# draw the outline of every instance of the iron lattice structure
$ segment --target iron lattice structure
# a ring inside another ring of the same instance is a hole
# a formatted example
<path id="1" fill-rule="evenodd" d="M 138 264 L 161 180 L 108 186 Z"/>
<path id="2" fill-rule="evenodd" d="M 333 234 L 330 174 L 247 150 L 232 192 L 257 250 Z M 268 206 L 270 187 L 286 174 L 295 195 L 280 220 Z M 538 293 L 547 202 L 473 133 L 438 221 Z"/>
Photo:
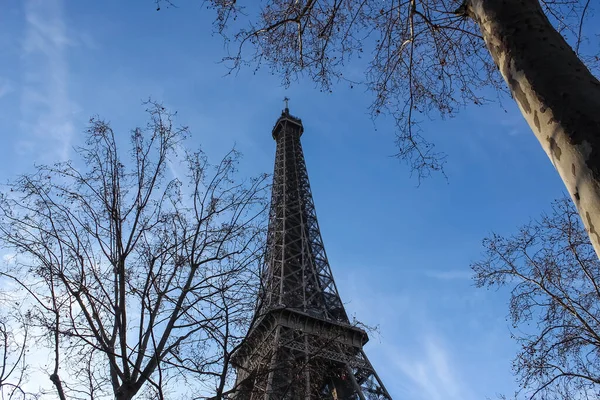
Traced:
<path id="1" fill-rule="evenodd" d="M 317 220 L 300 139 L 304 129 L 301 120 L 291 115 L 287 107 L 277 121 L 272 133 L 277 145 L 265 263 L 261 279 L 261 285 L 254 323 L 242 345 L 232 359 L 237 373 L 235 400 L 324 399 L 355 400 L 391 398 L 363 351 L 363 346 L 369 340 L 366 332 L 350 323 L 336 287 L 326 255 Z"/>

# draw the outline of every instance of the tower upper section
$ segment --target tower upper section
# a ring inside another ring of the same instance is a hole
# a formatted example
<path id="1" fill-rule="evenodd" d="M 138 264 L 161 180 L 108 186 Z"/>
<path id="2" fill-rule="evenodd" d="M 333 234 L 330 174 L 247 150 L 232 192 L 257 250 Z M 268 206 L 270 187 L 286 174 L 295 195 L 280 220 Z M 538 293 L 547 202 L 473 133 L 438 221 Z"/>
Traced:
<path id="1" fill-rule="evenodd" d="M 262 272 L 255 320 L 242 344 L 236 351 L 231 360 L 237 369 L 236 400 L 314 400 L 318 399 L 357 400 L 392 400 L 362 349 L 369 337 L 365 331 L 350 323 L 334 281 L 319 229 L 300 138 L 303 132 L 302 120 L 289 114 L 287 105 L 273 128 L 272 135 L 276 142 L 276 151 L 266 251 Z"/>
<path id="2" fill-rule="evenodd" d="M 304 131 L 301 119 L 294 116 L 289 113 L 289 108 L 286 107 L 282 112 L 274 127 L 272 131 L 273 138 L 277 141 L 283 131 L 291 133 L 297 133 L 300 137 Z"/>
<path id="3" fill-rule="evenodd" d="M 263 309 L 284 308 L 298 311 L 322 318 L 347 323 L 348 319 L 334 282 L 325 251 L 318 224 L 300 139 L 303 132 L 302 121 L 289 113 L 287 106 L 274 126 L 272 134 L 277 143 L 265 264 L 262 279 L 262 287 L 261 300 Z"/>

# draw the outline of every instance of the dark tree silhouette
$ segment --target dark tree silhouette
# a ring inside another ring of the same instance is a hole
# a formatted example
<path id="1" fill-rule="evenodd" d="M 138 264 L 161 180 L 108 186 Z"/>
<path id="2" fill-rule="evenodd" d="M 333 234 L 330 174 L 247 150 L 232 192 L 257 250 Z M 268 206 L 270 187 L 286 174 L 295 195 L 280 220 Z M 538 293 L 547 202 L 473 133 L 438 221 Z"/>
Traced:
<path id="1" fill-rule="evenodd" d="M 27 344 L 29 329 L 28 325 L 20 318 L 16 318 L 13 316 L 4 315 L 0 317 L 0 399 L 5 400 L 23 400 L 32 399 L 35 397 L 26 391 L 24 387 L 27 376 L 27 364 L 26 360 Z M 2 308 L 7 308 L 5 303 Z"/>
<path id="2" fill-rule="evenodd" d="M 2 275 L 26 293 L 29 321 L 39 340 L 53 355 L 53 366 L 47 372 L 60 399 L 101 398 L 130 399 L 137 395 L 160 399 L 214 393 L 232 379 L 229 357 L 241 340 L 251 319 L 258 285 L 258 266 L 262 253 L 266 212 L 266 175 L 244 181 L 235 179 L 238 152 L 232 151 L 216 165 L 211 165 L 202 152 L 186 152 L 181 145 L 189 133 L 187 128 L 173 126 L 173 114 L 157 103 L 148 103 L 149 124 L 131 131 L 129 152 L 118 151 L 120 139 L 106 122 L 92 117 L 84 145 L 76 149 L 77 161 L 37 166 L 34 173 L 22 176 L 9 184 L 0 198 L 0 232 L 4 246 L 15 255 L 14 262 L 3 267 Z"/>
<path id="3" fill-rule="evenodd" d="M 595 399 L 600 389 L 600 263 L 570 199 L 565 198 L 554 202 L 552 213 L 521 228 L 518 234 L 508 237 L 494 235 L 484 241 L 485 259 L 473 264 L 475 282 L 478 287 L 492 287 L 507 286 L 511 288 L 510 317 L 515 329 L 513 335 L 518 341 L 521 347 L 513 366 L 524 392 L 532 399 Z"/>
<path id="4" fill-rule="evenodd" d="M 254 3 L 232 0 L 208 0 L 207 4 L 216 10 L 215 28 L 225 36 L 233 52 L 226 59 L 234 70 L 244 65 L 267 66 L 287 84 L 304 74 L 326 90 L 330 90 L 333 83 L 344 79 L 344 66 L 351 62 L 364 65 L 359 59 L 367 59 L 365 78 L 351 84 L 363 83 L 373 95 L 372 114 L 388 113 L 397 120 L 398 156 L 407 161 L 420 178 L 443 168 L 444 155 L 436 151 L 419 126 L 420 118 L 433 114 L 453 115 L 466 104 L 486 102 L 481 88 L 490 87 L 497 91 L 509 90 L 534 134 L 556 168 L 579 211 L 596 251 L 600 256 L 600 116 L 600 83 L 585 65 L 598 65 L 598 57 L 582 51 L 587 48 L 582 26 L 595 4 L 589 0 L 406 0 L 392 1 L 370 0 L 269 0 L 258 8 Z"/>

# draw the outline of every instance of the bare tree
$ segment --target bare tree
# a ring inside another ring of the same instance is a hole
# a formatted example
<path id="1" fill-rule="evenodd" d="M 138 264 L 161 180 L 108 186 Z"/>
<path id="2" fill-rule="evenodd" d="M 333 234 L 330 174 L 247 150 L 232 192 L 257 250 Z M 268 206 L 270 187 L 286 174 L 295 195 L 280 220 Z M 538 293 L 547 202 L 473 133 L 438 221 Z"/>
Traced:
<path id="1" fill-rule="evenodd" d="M 0 318 L 0 399 L 5 400 L 25 400 L 35 397 L 26 391 L 24 386 L 26 382 L 27 370 L 26 354 L 27 350 L 28 330 L 27 324 L 21 319 L 5 315 Z"/>
<path id="2" fill-rule="evenodd" d="M 0 199 L 0 229 L 4 246 L 16 255 L 14 263 L 4 266 L 2 273 L 27 294 L 30 322 L 37 333 L 38 342 L 51 351 L 53 363 L 48 373 L 56 395 L 61 399 L 131 398 L 138 396 L 157 399 L 176 398 L 204 392 L 213 393 L 231 379 L 228 354 L 240 341 L 251 317 L 257 288 L 258 266 L 262 253 L 266 212 L 266 175 L 244 181 L 235 180 L 238 152 L 232 151 L 218 164 L 211 166 L 202 152 L 186 152 L 181 145 L 188 134 L 188 128 L 173 126 L 173 115 L 159 104 L 149 102 L 149 124 L 131 131 L 129 153 L 118 151 L 119 138 L 107 123 L 97 118 L 91 118 L 84 145 L 76 149 L 77 161 L 37 166 L 35 171 L 8 184 Z"/>
<path id="3" fill-rule="evenodd" d="M 269 0 L 259 8 L 248 2 L 232 0 L 207 0 L 217 13 L 216 27 L 232 45 L 233 51 L 227 59 L 234 70 L 246 64 L 267 66 L 287 84 L 303 73 L 327 91 L 334 81 L 344 80 L 344 65 L 368 56 L 365 78 L 350 84 L 363 83 L 373 95 L 372 114 L 389 113 L 397 120 L 398 156 L 407 161 L 421 178 L 443 168 L 444 157 L 423 134 L 419 126 L 420 119 L 433 113 L 443 116 L 453 115 L 466 104 L 486 102 L 481 88 L 490 87 L 497 91 L 509 90 L 536 137 L 558 171 L 579 211 L 596 251 L 600 255 L 600 122 L 597 111 L 600 107 L 600 83 L 582 61 L 598 66 L 598 56 L 585 53 L 588 46 L 581 27 L 595 4 L 589 0 L 403 0 L 393 1 L 371 0 Z M 154 0 L 160 5 L 165 0 Z"/>
<path id="4" fill-rule="evenodd" d="M 600 388 L 600 263 L 570 199 L 565 198 L 554 202 L 552 213 L 521 228 L 518 234 L 508 238 L 496 235 L 484 240 L 486 258 L 472 265 L 477 287 L 493 287 L 508 286 L 512 289 L 510 303 L 510 316 L 515 329 L 513 336 L 520 342 L 520 349 L 513 366 L 524 392 L 532 399 L 596 399 Z"/>

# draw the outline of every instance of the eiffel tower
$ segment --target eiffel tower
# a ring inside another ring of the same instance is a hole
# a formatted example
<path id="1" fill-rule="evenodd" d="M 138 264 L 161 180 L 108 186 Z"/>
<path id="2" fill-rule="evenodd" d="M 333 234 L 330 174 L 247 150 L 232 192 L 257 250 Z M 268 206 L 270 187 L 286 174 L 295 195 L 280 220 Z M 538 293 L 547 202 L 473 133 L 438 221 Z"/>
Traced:
<path id="1" fill-rule="evenodd" d="M 272 130 L 272 135 L 277 144 L 265 263 L 262 274 L 258 303 L 253 324 L 243 343 L 232 359 L 237 375 L 235 400 L 299 400 L 326 399 L 339 400 L 392 399 L 363 351 L 368 335 L 363 329 L 351 324 L 337 290 L 326 255 L 317 220 L 300 139 L 304 129 L 301 120 L 290 114 L 286 98 L 285 108 Z"/>

